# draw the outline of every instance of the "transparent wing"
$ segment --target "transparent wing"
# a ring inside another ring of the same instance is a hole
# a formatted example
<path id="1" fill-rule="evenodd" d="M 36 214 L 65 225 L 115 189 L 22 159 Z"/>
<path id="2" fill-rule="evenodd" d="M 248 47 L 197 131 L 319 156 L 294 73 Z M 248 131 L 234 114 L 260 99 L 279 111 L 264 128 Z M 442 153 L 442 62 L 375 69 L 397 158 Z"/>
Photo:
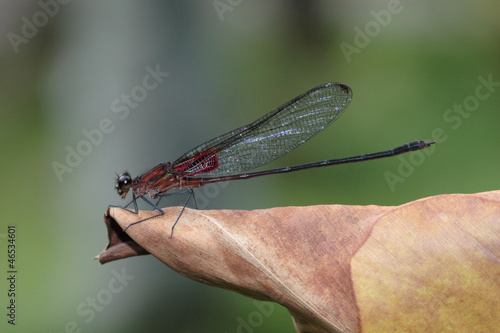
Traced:
<path id="1" fill-rule="evenodd" d="M 173 163 L 175 168 L 184 172 L 185 176 L 211 177 L 235 174 L 256 168 L 266 164 L 289 152 L 310 139 L 324 129 L 342 114 L 349 104 L 352 98 L 352 90 L 347 86 L 340 83 L 327 83 L 310 90 L 279 107 L 252 123 L 213 139 L 189 151 Z"/>

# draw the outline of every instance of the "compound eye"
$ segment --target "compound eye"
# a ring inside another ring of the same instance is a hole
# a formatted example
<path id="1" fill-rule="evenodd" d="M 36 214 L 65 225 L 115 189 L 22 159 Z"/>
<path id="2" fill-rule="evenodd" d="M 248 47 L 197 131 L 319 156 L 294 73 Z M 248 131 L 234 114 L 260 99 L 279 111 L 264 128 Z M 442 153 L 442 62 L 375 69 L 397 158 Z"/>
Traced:
<path id="1" fill-rule="evenodd" d="M 126 172 L 118 176 L 115 186 L 117 193 L 123 197 L 125 197 L 129 190 L 132 184 L 132 180 L 128 172 Z"/>

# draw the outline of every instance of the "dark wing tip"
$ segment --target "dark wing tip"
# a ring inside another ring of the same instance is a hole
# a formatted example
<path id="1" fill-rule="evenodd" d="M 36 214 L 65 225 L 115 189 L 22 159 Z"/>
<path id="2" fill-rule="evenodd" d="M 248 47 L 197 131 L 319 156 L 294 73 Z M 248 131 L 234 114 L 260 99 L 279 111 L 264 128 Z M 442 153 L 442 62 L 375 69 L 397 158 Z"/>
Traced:
<path id="1" fill-rule="evenodd" d="M 337 85 L 347 94 L 351 95 L 352 93 L 352 89 L 348 86 L 344 84 L 341 83 Z"/>
<path id="2" fill-rule="evenodd" d="M 329 82 L 318 87 L 315 89 L 321 88 L 325 88 L 336 87 L 340 89 L 343 93 L 349 97 L 349 99 L 352 99 L 352 89 L 348 86 L 345 84 L 338 82 Z"/>

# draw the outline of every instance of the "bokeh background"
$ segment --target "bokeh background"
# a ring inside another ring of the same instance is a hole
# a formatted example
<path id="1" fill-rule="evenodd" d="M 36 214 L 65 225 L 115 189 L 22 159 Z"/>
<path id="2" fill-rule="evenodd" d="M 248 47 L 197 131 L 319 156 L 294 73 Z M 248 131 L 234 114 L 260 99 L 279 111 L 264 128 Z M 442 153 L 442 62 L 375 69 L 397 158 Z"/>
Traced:
<path id="1" fill-rule="evenodd" d="M 383 150 L 417 139 L 440 139 L 425 155 L 413 155 L 237 182 L 197 191 L 205 209 L 253 209 L 292 205 L 336 204 L 361 205 L 395 205 L 437 194 L 480 192 L 499 189 L 500 85 L 480 88 L 482 78 L 500 83 L 500 3 L 492 1 L 262 1 L 113 1 L 47 0 L 35 1 L 3 0 L 0 11 L 0 172 L 2 176 L 0 249 L 2 276 L 7 276 L 7 225 L 17 226 L 17 326 L 7 325 L 7 278 L 0 279 L 1 331 L 41 332 L 293 332 L 292 322 L 285 309 L 197 283 L 176 273 L 151 256 L 136 257 L 103 265 L 92 259 L 106 246 L 107 236 L 102 217 L 108 205 L 123 203 L 113 190 L 115 174 L 128 169 L 134 177 L 161 162 L 172 161 L 196 145 L 252 121 L 295 96 L 321 83 L 336 81 L 350 85 L 355 95 L 349 108 L 335 124 L 303 146 L 273 163 L 270 167 L 292 165 Z M 140 96 L 147 67 L 165 72 L 155 88 Z M 104 120 L 109 132 L 94 136 L 95 144 L 85 146 L 83 130 L 94 134 Z M 127 114 L 116 109 L 126 105 L 121 96 L 133 94 L 138 98 Z M 79 149 L 87 154 L 79 160 L 73 156 L 67 164 L 68 151 Z M 387 173 L 402 177 L 390 187 Z M 415 166 L 402 170 L 405 161 Z M 474 97 L 478 90 L 483 99 Z"/>

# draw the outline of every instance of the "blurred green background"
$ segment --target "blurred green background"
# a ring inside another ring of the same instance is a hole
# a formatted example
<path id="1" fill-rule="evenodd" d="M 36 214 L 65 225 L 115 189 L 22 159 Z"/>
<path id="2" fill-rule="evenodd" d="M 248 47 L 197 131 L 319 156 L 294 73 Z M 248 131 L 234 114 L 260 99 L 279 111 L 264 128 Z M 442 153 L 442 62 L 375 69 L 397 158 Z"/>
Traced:
<path id="1" fill-rule="evenodd" d="M 480 78 L 500 83 L 500 3 L 491 1 L 366 1 L 348 2 L 326 1 L 74 1 L 50 0 L 32 1 L 6 0 L 0 6 L 0 58 L 1 172 L 4 184 L 0 202 L 3 214 L 0 232 L 2 272 L 7 277 L 7 225 L 17 226 L 17 326 L 7 324 L 7 280 L 2 277 L 0 287 L 2 314 L 1 331 L 34 332 L 293 332 L 293 325 L 286 310 L 277 305 L 266 315 L 254 300 L 223 290 L 215 289 L 184 278 L 151 256 L 131 258 L 102 266 L 92 258 L 106 246 L 107 236 L 102 217 L 109 204 L 123 204 L 113 189 L 115 174 L 127 170 L 135 177 L 161 162 L 172 161 L 188 150 L 213 137 L 250 122 L 310 88 L 329 81 L 343 82 L 353 88 L 354 98 L 346 113 L 331 128 L 268 167 L 279 167 L 384 150 L 414 140 L 440 139 L 425 155 L 413 155 L 230 183 L 225 188 L 201 188 L 197 193 L 205 209 L 253 209 L 279 206 L 327 204 L 394 205 L 437 194 L 482 192 L 499 189 L 500 85 L 483 86 Z M 149 68 L 167 72 L 151 90 L 140 90 Z M 110 132 L 94 136 L 95 144 L 85 146 L 84 130 L 95 134 L 104 118 Z M 135 94 L 137 103 L 126 110 L 122 95 Z M 66 160 L 69 149 L 86 153 L 79 159 Z M 390 186 L 386 178 L 388 172 L 401 178 Z M 415 163 L 411 170 L 402 170 L 403 161 Z M 116 274 L 127 277 L 122 284 L 116 283 Z"/>

